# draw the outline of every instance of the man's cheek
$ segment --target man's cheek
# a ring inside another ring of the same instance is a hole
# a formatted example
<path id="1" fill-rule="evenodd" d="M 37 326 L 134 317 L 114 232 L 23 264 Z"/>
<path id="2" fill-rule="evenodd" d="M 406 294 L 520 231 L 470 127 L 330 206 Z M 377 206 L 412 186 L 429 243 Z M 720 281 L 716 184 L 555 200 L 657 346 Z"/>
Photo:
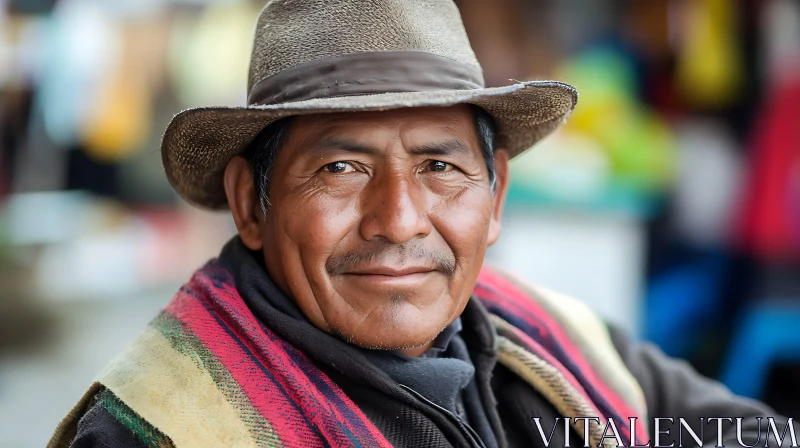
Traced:
<path id="1" fill-rule="evenodd" d="M 284 224 L 285 232 L 297 241 L 307 241 L 309 246 L 322 246 L 319 248 L 327 248 L 338 243 L 356 225 L 358 217 L 354 207 L 350 201 L 343 201 L 300 200 L 289 206 Z"/>
<path id="2" fill-rule="evenodd" d="M 477 252 L 480 247 L 485 244 L 491 220 L 486 216 L 492 216 L 480 209 L 470 208 L 455 208 L 448 211 L 435 214 L 434 225 L 453 250 L 459 256 Z"/>

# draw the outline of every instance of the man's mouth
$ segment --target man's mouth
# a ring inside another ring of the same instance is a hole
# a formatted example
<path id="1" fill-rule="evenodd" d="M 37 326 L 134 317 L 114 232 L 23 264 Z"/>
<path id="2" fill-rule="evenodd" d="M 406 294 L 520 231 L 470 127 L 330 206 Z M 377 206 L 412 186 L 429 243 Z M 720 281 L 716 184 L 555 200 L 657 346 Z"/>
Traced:
<path id="1" fill-rule="evenodd" d="M 354 275 L 384 276 L 393 277 L 398 277 L 410 275 L 430 273 L 436 270 L 427 266 L 412 266 L 397 268 L 381 266 L 383 267 L 377 267 L 359 268 L 345 274 Z"/>
<path id="2" fill-rule="evenodd" d="M 407 287 L 412 288 L 420 286 L 438 271 L 428 266 L 410 266 L 408 267 L 368 267 L 355 269 L 344 274 L 343 276 L 354 282 L 381 287 Z"/>

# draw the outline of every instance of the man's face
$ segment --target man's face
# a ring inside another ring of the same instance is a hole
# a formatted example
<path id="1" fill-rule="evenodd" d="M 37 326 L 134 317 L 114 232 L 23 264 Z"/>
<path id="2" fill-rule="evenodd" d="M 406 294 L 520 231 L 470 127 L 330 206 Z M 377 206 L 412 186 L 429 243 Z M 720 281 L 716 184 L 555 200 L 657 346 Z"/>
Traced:
<path id="1" fill-rule="evenodd" d="M 507 157 L 504 151 L 496 151 L 498 190 L 493 195 L 485 161 L 482 156 L 471 109 L 467 105 L 448 108 L 404 109 L 386 112 L 348 113 L 295 117 L 286 144 L 279 151 L 271 174 L 268 215 L 263 220 L 258 205 L 245 205 L 259 216 L 256 234 L 245 236 L 237 219 L 244 242 L 252 249 L 262 249 L 270 276 L 296 303 L 314 325 L 353 344 L 368 348 L 397 349 L 415 355 L 424 351 L 435 336 L 460 315 L 472 292 L 487 246 L 498 238 L 499 218 L 507 183 Z"/>

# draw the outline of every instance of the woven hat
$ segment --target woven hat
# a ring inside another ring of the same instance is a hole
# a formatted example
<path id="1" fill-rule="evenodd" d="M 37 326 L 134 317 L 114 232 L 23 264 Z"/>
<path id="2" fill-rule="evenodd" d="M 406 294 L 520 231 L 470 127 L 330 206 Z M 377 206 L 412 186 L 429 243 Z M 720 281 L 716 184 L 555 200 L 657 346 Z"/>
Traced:
<path id="1" fill-rule="evenodd" d="M 248 86 L 248 105 L 244 107 L 206 107 L 185 110 L 175 116 L 166 129 L 161 148 L 166 175 L 180 196 L 189 202 L 206 208 L 219 209 L 227 206 L 223 183 L 223 173 L 229 161 L 244 150 L 247 144 L 270 123 L 285 116 L 354 111 L 379 111 L 411 107 L 449 106 L 462 103 L 473 104 L 486 110 L 497 122 L 499 142 L 514 158 L 560 125 L 576 105 L 577 91 L 567 84 L 551 81 L 518 82 L 504 87 L 485 88 L 481 68 L 471 48 L 457 8 L 451 0 L 271 0 L 264 6 L 257 20 Z"/>

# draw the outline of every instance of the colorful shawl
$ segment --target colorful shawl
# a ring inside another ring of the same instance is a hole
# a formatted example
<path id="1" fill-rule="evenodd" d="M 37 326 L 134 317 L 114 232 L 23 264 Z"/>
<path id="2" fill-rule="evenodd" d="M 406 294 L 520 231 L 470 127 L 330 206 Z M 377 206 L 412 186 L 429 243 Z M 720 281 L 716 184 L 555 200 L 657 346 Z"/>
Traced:
<path id="1" fill-rule="evenodd" d="M 390 443 L 342 390 L 295 347 L 286 342 L 254 317 L 237 291 L 231 274 L 214 260 L 198 271 L 130 347 L 112 361 L 56 430 L 49 447 L 66 446 L 75 434 L 77 422 L 93 398 L 149 446 L 206 447 L 234 446 L 275 447 L 388 447 Z M 612 418 L 625 445 L 630 445 L 631 428 L 627 425 L 629 416 L 639 417 L 638 425 L 644 425 L 645 406 L 640 389 L 615 352 L 603 325 L 579 302 L 542 290 L 535 290 L 506 275 L 484 268 L 475 287 L 475 295 L 489 309 L 498 332 L 499 361 L 542 393 L 564 417 L 599 417 L 600 423 L 589 422 L 590 444 L 616 445 L 613 438 L 602 439 L 607 419 Z M 641 445 L 648 437 L 645 426 L 637 427 L 635 441 Z M 579 434 L 584 434 L 583 419 L 573 423 Z"/>

